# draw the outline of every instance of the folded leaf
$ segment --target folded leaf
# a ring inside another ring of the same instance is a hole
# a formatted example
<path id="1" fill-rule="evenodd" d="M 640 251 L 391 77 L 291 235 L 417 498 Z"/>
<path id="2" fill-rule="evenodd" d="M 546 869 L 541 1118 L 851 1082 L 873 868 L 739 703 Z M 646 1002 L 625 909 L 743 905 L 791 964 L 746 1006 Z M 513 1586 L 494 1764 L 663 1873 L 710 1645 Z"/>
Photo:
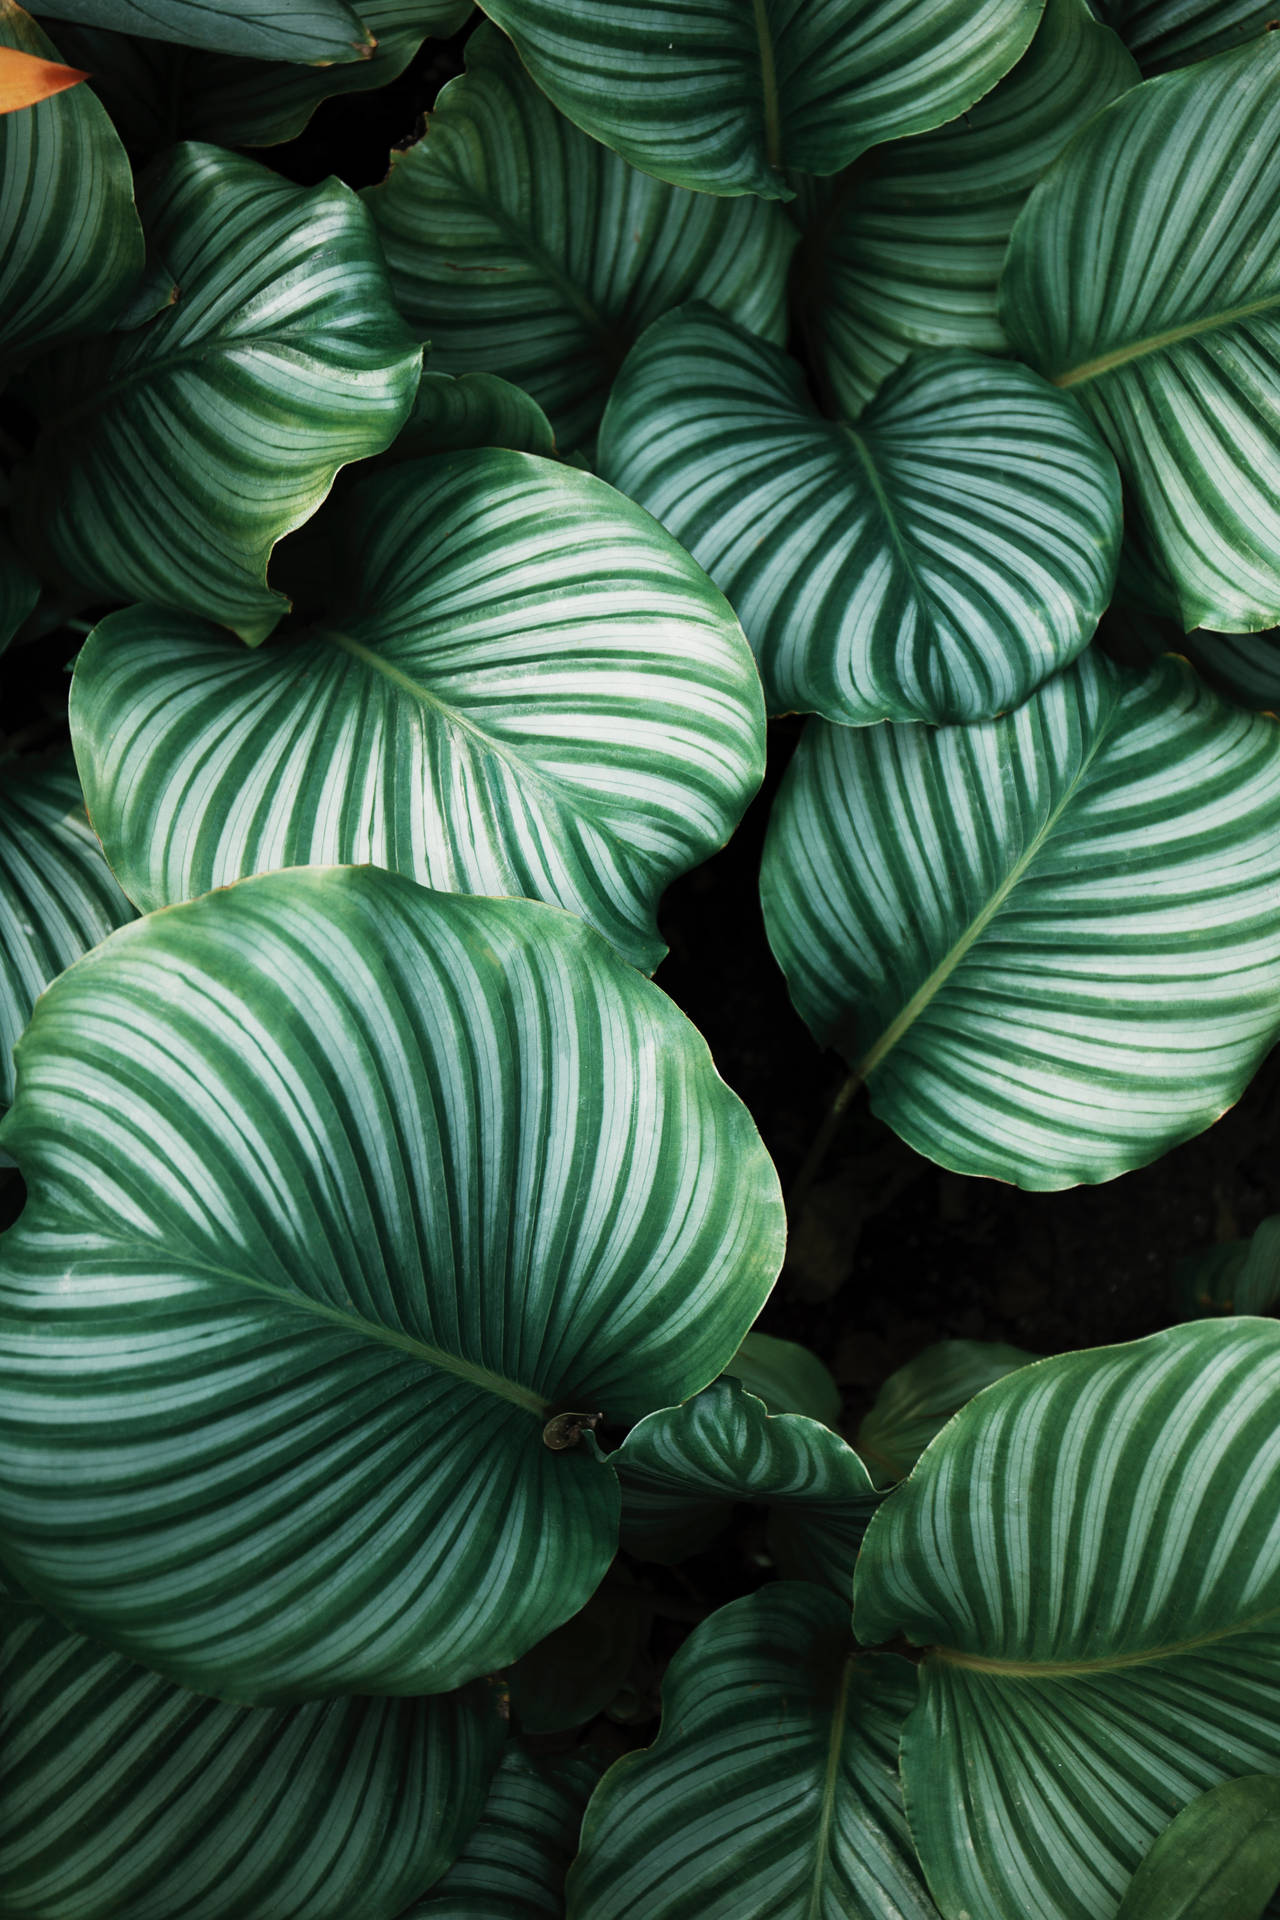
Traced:
<path id="1" fill-rule="evenodd" d="M 888 1377 L 858 1429 L 855 1447 L 878 1485 L 904 1479 L 929 1444 L 957 1410 L 989 1384 L 1037 1358 L 1021 1349 L 1001 1343 L 951 1339 L 930 1346 Z"/>
<path id="2" fill-rule="evenodd" d="M 855 1577 L 855 1631 L 870 1643 L 903 1633 L 923 1648 L 921 1699 L 902 1732 L 905 1798 L 922 1864 L 942 1914 L 1047 1914 L 1058 1920 L 1113 1920 L 1131 1876 L 1161 1830 L 1194 1795 L 1235 1774 L 1280 1771 L 1280 1460 L 1274 1410 L 1280 1386 L 1280 1325 L 1247 1320 L 1194 1324 L 1123 1346 L 1064 1355 L 1015 1372 L 961 1411 L 871 1523 Z"/>
<path id="3" fill-rule="evenodd" d="M 8 1920 L 118 1920 L 245 1920 L 248 1915 L 290 1920 L 392 1920 L 446 1869 L 479 1816 L 505 1733 L 495 1692 L 480 1682 L 455 1695 L 413 1700 L 338 1699 L 283 1709 L 240 1708 L 190 1693 L 36 1614 L 11 1623 L 0 1642 L 5 1738 L 0 1751 L 0 1874 Z"/>
<path id="4" fill-rule="evenodd" d="M 1184 626 L 1249 631 L 1280 623 L 1280 412 L 1276 407 L 1274 361 L 1280 349 L 1280 231 L 1273 219 L 1272 171 L 1280 130 L 1280 39 L 1268 36 L 1204 63 L 1149 81 L 1117 100 L 1077 133 L 1031 196 L 1014 230 L 1001 287 L 1000 319 L 1017 353 L 1082 402 L 1117 457 L 1140 531 L 1173 583 Z"/>
<path id="5" fill-rule="evenodd" d="M 354 11 L 341 0 L 256 0 L 249 6 L 242 0 L 40 0 L 40 12 L 53 19 L 155 37 L 184 46 L 200 47 L 250 57 L 324 63 L 367 59 L 373 49 L 373 38 Z"/>
<path id="6" fill-rule="evenodd" d="M 751 202 L 723 203 L 665 186 L 632 168 L 565 122 L 528 78 L 508 41 L 488 27 L 468 40 L 466 74 L 442 90 L 424 140 L 394 158 L 390 178 L 363 196 L 376 222 L 402 312 L 431 341 L 433 370 L 494 372 L 528 390 L 550 416 L 563 451 L 590 444 L 614 376 L 628 348 L 651 321 L 689 298 L 705 299 L 744 325 L 779 342 L 786 335 L 785 276 L 796 233 L 780 210 Z"/>
<path id="7" fill-rule="evenodd" d="M 966 353 L 917 356 L 889 381 L 855 426 L 823 419 L 807 395 L 801 368 L 779 350 L 704 308 L 689 308 L 656 324 L 626 359 L 600 430 L 599 471 L 668 526 L 726 593 L 756 651 L 770 712 L 815 711 L 845 726 L 883 719 L 966 720 L 988 716 L 1018 702 L 1086 646 L 1110 597 L 1120 537 L 1120 493 L 1114 463 L 1081 413 L 1025 369 Z"/>
<path id="8" fill-rule="evenodd" d="M 564 1878 L 576 1849 L 583 1810 L 601 1771 L 601 1762 L 590 1749 L 534 1758 L 513 1744 L 497 1770 L 481 1820 L 454 1865 L 426 1899 L 409 1910 L 403 1920 L 505 1920 L 564 1920 Z"/>
<path id="9" fill-rule="evenodd" d="M 1116 1920 L 1259 1920 L 1280 1883 L 1280 1777 L 1253 1775 L 1223 1782 L 1193 1800 L 1158 1838 L 1125 1894 Z"/>
<path id="10" fill-rule="evenodd" d="M 148 324 L 44 360 L 30 393 L 44 428 L 22 486 L 23 525 L 73 579 L 98 594 L 197 612 L 259 642 L 288 608 L 266 585 L 266 567 L 275 540 L 315 512 L 341 465 L 385 448 L 408 414 L 419 373 L 420 351 L 395 313 L 372 225 L 353 195 L 334 179 L 312 190 L 298 189 L 253 161 L 209 147 L 185 146 L 152 178 L 145 202 L 149 238 L 182 292 L 179 301 Z"/>
<path id="11" fill-rule="evenodd" d="M 614 1554 L 617 1483 L 586 1429 L 597 1414 L 626 1421 L 687 1396 L 723 1368 L 757 1313 L 781 1262 L 782 1210 L 773 1171 L 746 1112 L 718 1079 L 701 1039 L 669 1002 L 581 923 L 545 906 L 437 894 L 368 867 L 270 874 L 134 923 L 69 971 L 43 996 L 19 1051 L 19 1092 L 0 1136 L 21 1167 L 30 1197 L 1 1245 L 0 1551 L 35 1596 L 71 1625 L 181 1682 L 245 1701 L 442 1690 L 513 1660 L 584 1604 Z"/>
<path id="12" fill-rule="evenodd" d="M 1280 928 L 1272 905 L 1280 882 L 1280 728 L 1219 701 L 1183 663 L 1167 658 L 1144 677 L 1119 671 L 1092 652 L 1005 718 L 976 727 L 847 729 L 811 722 L 776 801 L 760 877 L 768 934 L 798 1009 L 817 1037 L 838 1047 L 869 1089 L 873 1108 L 916 1149 L 954 1170 L 996 1176 L 1038 1190 L 1107 1179 L 1151 1160 L 1220 1117 L 1280 1033 Z"/>
<path id="13" fill-rule="evenodd" d="M 641 512 L 594 478 L 523 454 L 478 450 L 393 468 L 347 494 L 328 530 L 338 584 L 332 610 L 316 624 L 251 652 L 207 623 L 135 608 L 107 619 L 82 650 L 72 691 L 74 736 L 92 819 L 125 890 L 146 909 L 190 897 L 243 875 L 292 864 L 373 861 L 445 890 L 540 897 L 585 917 L 637 964 L 651 971 L 665 952 L 655 914 L 665 884 L 726 842 L 764 773 L 763 707 L 751 656 L 728 607 L 684 552 Z"/>
<path id="14" fill-rule="evenodd" d="M 716 194 L 786 197 L 783 167 L 818 175 L 833 174 L 875 143 L 937 126 L 972 105 L 1011 68 L 1033 35 L 1044 0 L 775 0 L 651 0 L 485 0 L 485 11 L 511 36 L 534 79 L 571 120 L 638 167 L 683 187 Z"/>

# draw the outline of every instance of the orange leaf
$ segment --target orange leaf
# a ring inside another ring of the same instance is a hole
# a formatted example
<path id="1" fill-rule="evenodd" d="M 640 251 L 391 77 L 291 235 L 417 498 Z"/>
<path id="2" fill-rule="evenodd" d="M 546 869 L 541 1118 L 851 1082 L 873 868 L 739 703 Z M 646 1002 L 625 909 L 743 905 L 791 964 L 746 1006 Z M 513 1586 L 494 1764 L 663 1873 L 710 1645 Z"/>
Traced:
<path id="1" fill-rule="evenodd" d="M 72 67 L 6 47 L 0 47 L 0 114 L 28 107 L 77 84 L 87 78 L 86 74 Z"/>

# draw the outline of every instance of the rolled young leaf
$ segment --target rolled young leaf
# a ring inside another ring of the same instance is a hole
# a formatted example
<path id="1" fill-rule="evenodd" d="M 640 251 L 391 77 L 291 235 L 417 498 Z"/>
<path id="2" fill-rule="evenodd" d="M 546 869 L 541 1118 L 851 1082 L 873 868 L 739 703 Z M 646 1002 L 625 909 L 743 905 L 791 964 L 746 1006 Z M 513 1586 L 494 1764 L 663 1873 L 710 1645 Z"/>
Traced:
<path id="1" fill-rule="evenodd" d="M 646 507 L 685 545 L 730 599 L 757 654 L 769 712 L 815 711 L 845 726 L 885 719 L 971 720 L 1018 703 L 1086 646 L 1110 597 L 1120 537 L 1120 491 L 1114 463 L 1081 413 L 1026 369 L 963 353 L 916 356 L 889 381 L 855 426 L 822 418 L 807 395 L 800 367 L 779 350 L 703 307 L 690 307 L 655 324 L 628 357 L 613 391 L 601 430 L 598 465 L 603 476 Z"/>
<path id="2" fill-rule="evenodd" d="M 244 875 L 290 864 L 372 861 L 442 889 L 540 897 L 587 918 L 636 964 L 651 971 L 665 952 L 654 915 L 665 884 L 726 842 L 764 773 L 764 723 L 758 676 L 731 610 L 685 553 L 644 514 L 590 475 L 496 449 L 395 466 L 348 493 L 331 533 L 337 601 L 315 627 L 250 651 L 206 623 L 135 608 L 107 619 L 85 645 L 72 689 L 73 733 L 92 818 L 127 893 L 147 909 L 189 897 Z"/>
<path id="3" fill-rule="evenodd" d="M 373 37 L 345 0 L 256 0 L 249 6 L 242 0 L 40 0 L 40 12 L 53 19 L 160 38 L 180 45 L 215 49 L 226 53 L 258 58 L 323 63 L 367 59 L 373 50 Z"/>
<path id="4" fill-rule="evenodd" d="M 1274 360 L 1280 350 L 1280 234 L 1273 217 L 1273 175 L 1280 142 L 1280 38 L 1267 36 L 1230 53 L 1145 83 L 1115 102 L 1078 132 L 1032 194 L 1014 229 L 1001 288 L 1001 321 L 1017 353 L 1080 399 L 1117 457 L 1140 533 L 1171 578 L 1184 626 L 1248 631 L 1280 622 L 1280 418 Z"/>
<path id="5" fill-rule="evenodd" d="M 1012 714 L 978 727 L 847 729 L 811 723 L 776 800 L 760 876 L 767 931 L 797 1007 L 817 1037 L 837 1046 L 869 1089 L 873 1109 L 918 1150 L 956 1171 L 992 1175 L 1038 1191 L 1107 1178 L 1149 1161 L 1221 1116 L 1280 1033 L 1280 931 L 1272 905 L 1280 882 L 1280 727 L 1227 705 L 1171 657 L 1139 677 L 1091 652 Z"/>
<path id="6" fill-rule="evenodd" d="M 0 1243 L 0 1556 L 60 1619 L 184 1684 L 252 1703 L 347 1691 L 438 1692 L 511 1661 L 578 1609 L 599 1582 L 617 1544 L 617 1482 L 585 1429 L 598 1414 L 626 1421 L 693 1393 L 724 1366 L 759 1310 L 780 1265 L 783 1223 L 776 1178 L 755 1130 L 684 1017 L 588 928 L 542 905 L 441 895 L 368 867 L 271 873 L 143 920 L 110 938 L 46 992 L 19 1049 L 19 1094 L 0 1134 L 28 1183 L 26 1211 Z"/>
<path id="7" fill-rule="evenodd" d="M 638 167 L 677 185 L 709 193 L 787 197 L 783 168 L 819 175 L 833 174 L 875 143 L 937 126 L 972 105 L 1009 70 L 1032 38 L 1044 0 L 759 0 L 651 0 L 485 0 L 485 10 L 512 38 L 535 81 L 571 120 Z"/>
<path id="8" fill-rule="evenodd" d="M 1280 1453 L 1273 1407 L 1280 1384 L 1280 1325 L 1243 1320 L 1194 1324 L 1120 1346 L 1060 1356 L 1020 1370 L 988 1388 L 960 1412 L 871 1522 L 855 1576 L 855 1632 L 868 1643 L 903 1634 L 923 1648 L 921 1699 L 902 1732 L 902 1772 L 912 1835 L 943 1914 L 1053 1914 L 1056 1920 L 1113 1920 L 1131 1876 L 1161 1830 L 1193 1796 L 1229 1776 L 1280 1769 Z"/>
<path id="9" fill-rule="evenodd" d="M 426 1899 L 412 1907 L 402 1920 L 513 1920 L 564 1920 L 564 1877 L 576 1850 L 583 1811 L 602 1770 L 600 1759 L 588 1748 L 553 1756 L 531 1756 L 512 1743 L 496 1774 L 481 1818 L 456 1862 Z"/>
<path id="10" fill-rule="evenodd" d="M 190 1693 L 37 1614 L 12 1621 L 0 1637 L 4 1740 L 0 1748 L 0 1877 L 7 1920 L 118 1920 L 243 1920 L 250 1915 L 289 1920 L 390 1920 L 444 1872 L 478 1819 L 505 1733 L 496 1690 L 479 1681 L 460 1693 L 407 1701 L 348 1698 L 273 1709 L 235 1707 Z"/>
<path id="11" fill-rule="evenodd" d="M 182 292 L 177 303 L 144 326 L 48 357 L 30 391 L 44 428 L 22 483 L 23 526 L 71 577 L 99 595 L 139 599 L 218 620 L 253 644 L 272 630 L 289 604 L 266 585 L 266 566 L 275 540 L 307 519 L 324 498 L 339 466 L 385 448 L 409 412 L 420 369 L 420 350 L 396 315 L 372 225 L 354 196 L 334 179 L 310 191 L 294 187 L 255 162 L 211 147 L 185 146 L 153 176 L 144 203 L 149 238 Z"/>
<path id="12" fill-rule="evenodd" d="M 905 1478 L 927 1446 L 961 1406 L 990 1384 L 1038 1357 L 1003 1343 L 950 1339 L 928 1347 L 888 1377 L 858 1429 L 855 1446 L 878 1486 Z"/>
<path id="13" fill-rule="evenodd" d="M 653 1747 L 615 1762 L 592 1797 L 583 1825 L 581 1852 L 569 1875 L 568 1914 L 575 1920 L 735 1920 L 747 1915 L 782 1920 L 937 1920 L 908 1837 L 897 1772 L 898 1731 L 916 1693 L 910 1664 L 893 1656 L 859 1654 L 851 1643 L 846 1605 L 815 1586 L 782 1582 L 722 1608 L 697 1628 L 670 1664 L 664 1683 L 662 1729 Z"/>
<path id="14" fill-rule="evenodd" d="M 754 202 L 725 203 L 665 186 L 630 167 L 565 121 L 532 83 L 508 42 L 492 28 L 483 28 L 467 42 L 467 73 L 442 89 L 424 140 L 394 158 L 389 179 L 363 195 L 377 225 L 401 310 L 432 344 L 432 367 L 445 372 L 489 371 L 525 387 L 550 416 L 563 451 L 590 445 L 612 381 L 629 346 L 651 322 L 686 299 L 703 298 L 755 331 L 781 342 L 786 330 L 785 285 L 795 231 L 780 210 Z"/>
<path id="15" fill-rule="evenodd" d="M 1223 1782 L 1194 1799 L 1161 1834 L 1139 1868 L 1122 1901 L 1116 1920 L 1259 1920 L 1280 1884 L 1280 1777 L 1252 1775 Z"/>

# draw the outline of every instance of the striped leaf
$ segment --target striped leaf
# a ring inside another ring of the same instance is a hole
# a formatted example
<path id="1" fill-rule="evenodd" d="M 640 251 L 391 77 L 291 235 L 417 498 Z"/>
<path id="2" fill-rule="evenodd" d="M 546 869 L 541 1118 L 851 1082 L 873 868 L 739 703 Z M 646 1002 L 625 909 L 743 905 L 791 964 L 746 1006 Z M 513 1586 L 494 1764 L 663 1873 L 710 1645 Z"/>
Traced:
<path id="1" fill-rule="evenodd" d="M 1259 1920 L 1280 1884 L 1280 1779 L 1266 1775 L 1251 1775 L 1225 1781 L 1195 1798 L 1162 1833 L 1142 1863 L 1121 1904 L 1116 1920 Z"/>
<path id="2" fill-rule="evenodd" d="M 640 1558 L 671 1564 L 703 1550 L 730 1521 L 734 1506 L 747 1500 L 769 1507 L 772 1548 L 788 1575 L 818 1581 L 847 1597 L 858 1547 L 879 1497 L 861 1460 L 830 1427 L 801 1415 L 768 1415 L 762 1402 L 732 1379 L 720 1379 L 684 1405 L 655 1412 L 637 1425 L 611 1459 L 622 1489 L 622 1544 Z"/>
<path id="3" fill-rule="evenodd" d="M 839 1420 L 842 1404 L 840 1389 L 826 1366 L 816 1355 L 797 1343 L 751 1330 L 725 1370 L 766 1406 L 769 1414 L 800 1414 L 834 1428 Z"/>
<path id="4" fill-rule="evenodd" d="M 530 81 L 510 45 L 492 28 L 483 28 L 467 42 L 467 73 L 444 88 L 430 119 L 429 137 L 395 157 L 388 182 L 364 194 L 379 231 L 401 312 L 432 344 L 432 366 L 443 372 L 494 372 L 528 390 L 549 415 L 564 450 L 590 446 L 615 373 L 628 348 L 651 322 L 686 299 L 703 298 L 751 329 L 781 342 L 785 331 L 785 281 L 796 233 L 780 209 L 751 202 L 727 204 L 665 186 L 630 167 L 565 121 Z"/>
<path id="5" fill-rule="evenodd" d="M 1152 73 L 1186 65 L 1239 45 L 1241 41 L 1262 34 L 1273 22 L 1273 8 L 1256 0 L 1099 0 L 1099 12 L 1127 43 L 1145 72 Z"/>
<path id="6" fill-rule="evenodd" d="M 852 730 L 811 723 L 774 807 L 760 881 L 768 933 L 798 1009 L 816 1035 L 839 1048 L 870 1092 L 872 1106 L 907 1142 L 945 1166 L 1042 1190 L 1114 1177 L 1202 1130 L 1231 1105 L 1280 1031 L 1280 932 L 1273 904 L 1280 881 L 1280 735 L 1275 722 L 1228 707 L 1173 658 L 1139 678 L 1091 653 L 1010 716 L 973 728 Z"/>
<path id="7" fill-rule="evenodd" d="M 648 518 L 593 477 L 518 453 L 476 450 L 400 467 L 365 481 L 317 526 L 335 552 L 336 602 L 319 624 L 251 651 L 207 623 L 137 608 L 109 617 L 82 650 L 72 691 L 73 732 L 91 817 L 127 894 L 146 909 L 189 897 L 243 875 L 293 864 L 372 861 L 444 890 L 530 896 L 561 905 L 593 923 L 638 965 L 651 971 L 665 952 L 654 913 L 665 884 L 726 841 L 764 773 L 764 727 L 758 680 L 736 621 L 695 564 Z"/>
<path id="8" fill-rule="evenodd" d="M 1049 0 L 1032 45 L 1011 73 L 968 113 L 931 133 L 877 146 L 821 196 L 796 259 L 799 312 L 816 377 L 839 411 L 854 418 L 896 366 L 919 347 L 957 347 L 1002 354 L 1009 348 L 996 314 L 997 284 L 1013 225 L 1030 190 L 1073 132 L 1104 104 L 1139 81 L 1138 68 L 1116 35 L 1095 21 L 1085 0 Z"/>
<path id="9" fill-rule="evenodd" d="M 769 712 L 814 711 L 847 726 L 883 719 L 965 720 L 987 716 L 1023 699 L 1086 645 L 1110 597 L 1120 536 L 1120 498 L 1114 463 L 1081 414 L 1026 369 L 965 353 L 916 357 L 888 382 L 855 427 L 823 418 L 808 398 L 801 369 L 780 351 L 702 307 L 659 322 L 629 355 L 610 400 L 600 436 L 599 471 L 663 522 L 728 595 L 758 656 Z"/>
<path id="10" fill-rule="evenodd" d="M 569 1875 L 568 1920 L 846 1920 L 934 1920 L 935 1910 L 919 1877 L 906 1828 L 897 1773 L 898 1731 L 916 1693 L 911 1667 L 894 1656 L 858 1654 L 849 1638 L 847 1606 L 815 1586 L 782 1582 L 723 1608 L 698 1628 L 671 1662 L 664 1682 L 662 1730 L 650 1750 L 625 1756 L 608 1771 L 587 1808 L 580 1854 Z"/>
<path id="11" fill-rule="evenodd" d="M 1280 1770 L 1280 1444 L 1274 1410 L 1280 1386 L 1280 1325 L 1243 1319 L 1184 1327 L 1127 1345 L 1061 1356 L 1018 1371 L 990 1387 L 957 1416 L 871 1522 L 855 1581 L 855 1631 L 870 1643 L 903 1633 L 922 1648 L 920 1703 L 905 1725 L 900 1758 L 912 1835 L 943 1915 L 1039 1915 L 1059 1920 L 1113 1920 L 1131 1876 L 1160 1831 L 1194 1795 L 1233 1775 Z"/>
<path id="12" fill-rule="evenodd" d="M 429 370 L 423 373 L 409 418 L 381 462 L 476 447 L 497 447 L 551 458 L 556 452 L 554 433 L 544 411 L 528 393 L 496 375 L 476 372 L 456 376 Z"/>
<path id="13" fill-rule="evenodd" d="M 144 247 L 127 156 L 103 108 L 87 87 L 74 87 L 22 112 L 0 115 L 0 177 L 5 185 L 0 204 L 0 359 L 7 364 L 55 340 L 108 324 L 143 269 Z M 8 3 L 0 8 L 0 47 L 40 60 L 57 60 L 57 51 L 22 7 Z"/>
<path id="14" fill-rule="evenodd" d="M 534 79 L 571 120 L 638 167 L 676 185 L 714 194 L 789 197 L 782 169 L 818 175 L 834 174 L 874 144 L 941 125 L 977 101 L 1011 68 L 1032 38 L 1044 0 L 767 0 L 582 0 L 485 0 L 485 11 L 511 36 Z"/>
<path id="15" fill-rule="evenodd" d="M 12 1102 L 14 1090 L 13 1047 L 26 1026 L 38 996 L 58 974 L 117 927 L 134 917 L 132 908 L 112 876 L 86 818 L 71 755 L 65 752 L 50 759 L 0 759 L 0 1113 Z"/>
<path id="16" fill-rule="evenodd" d="M 10 641 L 37 604 L 40 596 L 40 583 L 5 533 L 0 529 L 0 653 L 4 652 Z"/>
<path id="17" fill-rule="evenodd" d="M 7 1920 L 305 1920 L 392 1920 L 446 1869 L 479 1816 L 505 1731 L 492 1690 L 479 1683 L 459 1694 L 405 1701 L 350 1698 L 272 1709 L 237 1707 L 187 1692 L 37 1614 L 14 1621 L 0 1641 L 4 1738 L 0 1745 L 0 1876 Z"/>
<path id="18" fill-rule="evenodd" d="M 1106 108 L 1075 136 L 1035 190 L 1015 226 L 1001 289 L 1001 321 L 1017 352 L 1082 403 L 1117 456 L 1139 532 L 1172 582 L 1184 626 L 1248 632 L 1280 622 L 1280 315 L 1280 227 L 1273 218 L 1273 177 L 1280 146 L 1280 40 L 1271 35 L 1201 64 L 1146 82 Z"/>
<path id="19" fill-rule="evenodd" d="M 1175 650 L 1183 654 L 1210 685 L 1230 699 L 1254 711 L 1280 712 L 1280 630 L 1273 629 L 1255 634 L 1226 634 L 1197 630 L 1176 641 Z"/>
<path id="20" fill-rule="evenodd" d="M 886 1485 L 905 1478 L 928 1445 L 956 1411 L 983 1388 L 1037 1357 L 1004 1343 L 950 1339 L 928 1347 L 888 1377 L 858 1429 L 855 1447 L 877 1485 Z"/>
<path id="21" fill-rule="evenodd" d="M 1280 1298 L 1280 1214 L 1264 1218 L 1249 1239 L 1228 1242 L 1183 1259 L 1174 1270 L 1175 1293 L 1190 1312 L 1259 1315 L 1269 1312 Z"/>
<path id="22" fill-rule="evenodd" d="M 513 1660 L 584 1604 L 613 1556 L 618 1485 L 582 1424 L 593 1414 L 626 1421 L 692 1393 L 721 1369 L 758 1311 L 780 1263 L 783 1216 L 774 1173 L 745 1111 L 717 1077 L 702 1041 L 669 1001 L 570 916 L 537 905 L 436 894 L 368 867 L 274 873 L 134 923 L 66 973 L 42 999 L 19 1050 L 19 1093 L 0 1134 L 27 1179 L 27 1209 L 3 1240 L 0 1551 L 32 1594 L 64 1621 L 186 1685 L 265 1705 L 327 1692 L 438 1692 Z"/>
<path id="23" fill-rule="evenodd" d="M 535 1758 L 512 1744 L 495 1775 L 482 1818 L 453 1867 L 425 1900 L 411 1908 L 403 1920 L 522 1920 L 564 1920 L 564 1878 L 577 1847 L 582 1814 L 601 1771 L 600 1759 L 589 1749 Z"/>
<path id="24" fill-rule="evenodd" d="M 326 63 L 368 59 L 373 50 L 373 36 L 345 0 L 254 0 L 251 6 L 243 0 L 40 0 L 40 12 L 52 19 L 154 37 L 186 46 L 263 59 Z"/>
<path id="25" fill-rule="evenodd" d="M 341 465 L 385 448 L 410 410 L 421 355 L 394 311 L 372 224 L 347 188 L 332 180 L 310 191 L 296 188 L 253 161 L 211 147 L 185 146 L 152 179 L 145 206 L 149 238 L 182 292 L 179 300 L 144 326 L 65 350 L 43 362 L 32 396 L 44 428 L 21 488 L 26 528 L 70 577 L 95 594 L 199 612 L 256 643 L 273 629 L 289 603 L 265 584 L 267 563 L 275 540 L 315 512 Z"/>

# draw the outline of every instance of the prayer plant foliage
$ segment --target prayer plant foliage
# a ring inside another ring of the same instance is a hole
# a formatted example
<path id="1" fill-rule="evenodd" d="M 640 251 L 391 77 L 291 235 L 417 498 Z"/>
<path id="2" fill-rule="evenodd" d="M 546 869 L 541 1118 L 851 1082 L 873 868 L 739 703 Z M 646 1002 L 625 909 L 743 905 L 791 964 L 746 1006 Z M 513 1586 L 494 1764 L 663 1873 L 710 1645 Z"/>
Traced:
<path id="1" fill-rule="evenodd" d="M 490 0 L 480 21 L 458 0 L 57 0 L 32 16 L 0 0 L 0 688 L 37 665 L 46 699 L 0 737 L 0 1145 L 11 1226 L 0 1241 L 0 1913 L 13 1920 L 1023 1920 L 1250 1920 L 1280 1877 L 1280 1335 L 1276 1285 L 1275 1219 L 1179 1276 L 1188 1324 L 1121 1347 L 1048 1356 L 957 1340 L 910 1359 L 853 1429 L 823 1358 L 754 1328 L 784 1251 L 780 1189 L 753 1122 L 660 986 L 662 891 L 728 841 L 766 772 L 766 713 L 811 716 L 773 799 L 760 882 L 765 927 L 796 1009 L 907 1143 L 948 1167 L 1041 1189 L 1114 1178 L 1212 1123 L 1280 1035 L 1280 36 L 1243 0 Z M 270 162 L 323 99 L 378 89 L 431 37 L 471 27 L 427 125 L 377 187 L 297 186 Z M 709 1611 L 679 1648 L 654 1627 L 684 1568 L 730 1528 L 777 1577 Z M 48 687 L 74 656 L 67 731 Z"/>

